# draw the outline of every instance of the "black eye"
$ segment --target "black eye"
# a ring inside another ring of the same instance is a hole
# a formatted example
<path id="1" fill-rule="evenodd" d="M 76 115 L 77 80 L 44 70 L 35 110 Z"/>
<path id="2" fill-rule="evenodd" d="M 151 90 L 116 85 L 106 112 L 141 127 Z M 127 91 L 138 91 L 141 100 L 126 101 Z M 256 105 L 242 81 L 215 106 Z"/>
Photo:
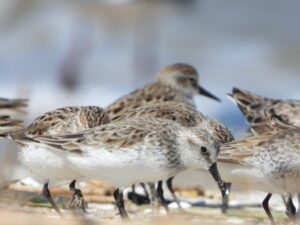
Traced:
<path id="1" fill-rule="evenodd" d="M 201 148 L 202 153 L 207 153 L 207 148 L 203 146 Z"/>
<path id="2" fill-rule="evenodd" d="M 193 78 L 189 78 L 189 82 L 190 81 L 193 83 L 197 81 Z"/>

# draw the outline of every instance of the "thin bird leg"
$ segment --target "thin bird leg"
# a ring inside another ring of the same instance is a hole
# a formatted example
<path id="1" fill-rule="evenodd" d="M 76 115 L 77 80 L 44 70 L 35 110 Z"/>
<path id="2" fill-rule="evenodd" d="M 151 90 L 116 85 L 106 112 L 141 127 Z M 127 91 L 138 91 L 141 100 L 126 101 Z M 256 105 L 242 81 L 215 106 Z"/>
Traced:
<path id="1" fill-rule="evenodd" d="M 222 212 L 225 213 L 226 213 L 229 207 L 229 195 L 231 187 L 232 184 L 229 182 L 225 182 L 227 183 L 224 183 L 226 189 L 228 193 L 225 193 L 227 194 L 223 197 L 222 202 Z"/>
<path id="2" fill-rule="evenodd" d="M 113 194 L 116 204 L 117 208 L 118 208 L 120 215 L 123 220 L 129 220 L 129 217 L 124 207 L 123 191 L 118 189 L 116 189 Z"/>
<path id="3" fill-rule="evenodd" d="M 132 185 L 132 202 L 136 204 L 138 204 L 138 197 L 136 193 L 135 186 L 136 185 Z"/>
<path id="4" fill-rule="evenodd" d="M 295 222 L 296 218 L 296 208 L 293 203 L 292 198 L 292 197 L 291 193 L 288 193 L 288 197 L 286 207 L 286 214 L 291 220 Z"/>
<path id="5" fill-rule="evenodd" d="M 146 183 L 148 184 L 150 190 L 151 196 L 151 202 L 153 210 L 157 211 L 159 206 L 158 198 L 156 189 L 155 184 L 156 183 L 151 182 Z"/>
<path id="6" fill-rule="evenodd" d="M 270 211 L 269 206 L 269 201 L 272 196 L 271 192 L 270 194 L 269 192 L 268 194 L 265 198 L 262 203 L 262 205 L 268 217 L 273 225 L 277 224 L 276 223 Z"/>
<path id="7" fill-rule="evenodd" d="M 173 181 L 174 177 L 170 177 L 172 178 L 167 179 L 166 183 L 168 188 L 172 195 L 172 196 L 176 203 L 179 209 L 182 210 L 182 207 L 181 207 L 179 199 L 177 197 L 173 188 Z"/>
<path id="8" fill-rule="evenodd" d="M 300 217 L 300 193 L 297 195 L 298 199 L 298 205 L 297 218 L 298 220 Z"/>
<path id="9" fill-rule="evenodd" d="M 165 209 L 168 214 L 170 211 L 168 207 L 164 197 L 163 194 L 163 190 L 162 186 L 163 182 L 161 181 L 159 181 L 157 187 L 157 196 L 159 197 L 160 201 L 160 202 L 163 206 Z"/>
<path id="10" fill-rule="evenodd" d="M 145 185 L 145 183 L 140 183 L 145 193 L 147 199 L 148 198 L 149 200 L 149 194 Z"/>
<path id="11" fill-rule="evenodd" d="M 287 201 L 285 195 L 282 194 L 281 197 L 283 202 L 285 206 L 286 208 L 287 206 Z"/>
<path id="12" fill-rule="evenodd" d="M 62 217 L 62 214 L 57 205 L 53 199 L 49 190 L 48 187 L 49 180 L 46 180 L 43 187 L 42 193 L 54 209 L 57 213 L 58 215 Z"/>
<path id="13" fill-rule="evenodd" d="M 69 208 L 72 209 L 80 208 L 84 212 L 86 212 L 86 204 L 84 200 L 84 198 L 80 189 L 75 188 L 76 180 L 74 180 L 69 184 L 70 191 L 74 192 L 73 196 L 69 204 Z"/>

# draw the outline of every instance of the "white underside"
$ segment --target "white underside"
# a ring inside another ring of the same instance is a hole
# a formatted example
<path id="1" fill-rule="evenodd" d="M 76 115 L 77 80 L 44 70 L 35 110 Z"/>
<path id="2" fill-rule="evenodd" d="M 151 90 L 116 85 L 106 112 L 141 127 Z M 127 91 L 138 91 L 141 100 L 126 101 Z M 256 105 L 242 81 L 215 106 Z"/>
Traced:
<path id="1" fill-rule="evenodd" d="M 111 152 L 104 149 L 94 149 L 85 149 L 85 153 L 82 155 L 68 155 L 67 157 L 70 162 L 72 167 L 91 179 L 98 179 L 117 187 L 127 187 L 133 184 L 143 182 L 155 182 L 159 180 L 164 180 L 179 172 L 169 169 L 163 168 L 167 163 L 165 158 L 161 154 L 157 154 L 157 151 L 146 151 L 148 150 L 141 151 L 128 148 Z"/>
<path id="2" fill-rule="evenodd" d="M 234 186 L 237 185 L 241 188 L 247 190 L 251 190 L 262 191 L 268 193 L 281 193 L 279 194 L 285 193 L 285 192 L 277 188 L 269 182 L 269 180 L 264 176 L 260 170 L 252 167 L 242 166 L 234 164 L 225 163 L 219 162 L 218 164 L 219 168 L 222 178 L 226 181 L 232 182 Z"/>
<path id="3" fill-rule="evenodd" d="M 29 146 L 23 147 L 19 153 L 18 157 L 19 161 L 23 164 L 29 169 L 31 173 L 33 178 L 42 183 L 47 179 L 50 179 L 50 184 L 54 184 L 69 181 L 75 179 L 80 179 L 84 176 L 77 172 L 70 167 L 63 158 L 62 156 L 58 155 L 54 152 L 49 151 L 34 145 Z"/>

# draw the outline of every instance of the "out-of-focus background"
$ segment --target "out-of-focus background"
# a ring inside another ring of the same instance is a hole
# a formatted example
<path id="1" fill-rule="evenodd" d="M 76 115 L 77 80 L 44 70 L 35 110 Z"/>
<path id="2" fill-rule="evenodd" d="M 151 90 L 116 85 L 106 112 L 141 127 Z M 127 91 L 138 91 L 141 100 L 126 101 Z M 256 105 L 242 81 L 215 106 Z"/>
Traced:
<path id="1" fill-rule="evenodd" d="M 299 1 L 261 0 L 244 1 L 234 0 L 221 1 L 213 0 L 60 0 L 2 0 L 0 6 L 0 96 L 10 98 L 20 97 L 30 99 L 27 115 L 22 117 L 28 124 L 39 115 L 47 111 L 60 107 L 72 105 L 96 105 L 104 107 L 121 96 L 152 80 L 160 68 L 176 62 L 189 63 L 197 68 L 201 77 L 201 85 L 222 99 L 222 104 L 203 97 L 196 97 L 195 101 L 199 109 L 208 116 L 218 119 L 231 128 L 238 138 L 247 127 L 237 107 L 225 97 L 233 86 L 241 87 L 266 96 L 276 98 L 289 98 L 300 99 L 300 26 Z M 0 160 L 4 174 L 11 176 L 12 169 L 10 161 L 16 159 L 17 149 L 8 141 L 1 141 Z"/>

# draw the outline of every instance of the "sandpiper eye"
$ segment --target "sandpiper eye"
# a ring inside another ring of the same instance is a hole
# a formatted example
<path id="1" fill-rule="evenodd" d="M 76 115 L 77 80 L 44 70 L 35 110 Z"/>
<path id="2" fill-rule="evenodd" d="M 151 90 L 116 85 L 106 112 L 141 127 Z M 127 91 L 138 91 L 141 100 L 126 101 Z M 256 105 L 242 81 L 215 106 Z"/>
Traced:
<path id="1" fill-rule="evenodd" d="M 197 81 L 193 78 L 189 78 L 190 81 L 194 83 L 195 82 Z"/>
<path id="2" fill-rule="evenodd" d="M 203 146 L 201 148 L 202 153 L 207 153 L 207 148 Z"/>

